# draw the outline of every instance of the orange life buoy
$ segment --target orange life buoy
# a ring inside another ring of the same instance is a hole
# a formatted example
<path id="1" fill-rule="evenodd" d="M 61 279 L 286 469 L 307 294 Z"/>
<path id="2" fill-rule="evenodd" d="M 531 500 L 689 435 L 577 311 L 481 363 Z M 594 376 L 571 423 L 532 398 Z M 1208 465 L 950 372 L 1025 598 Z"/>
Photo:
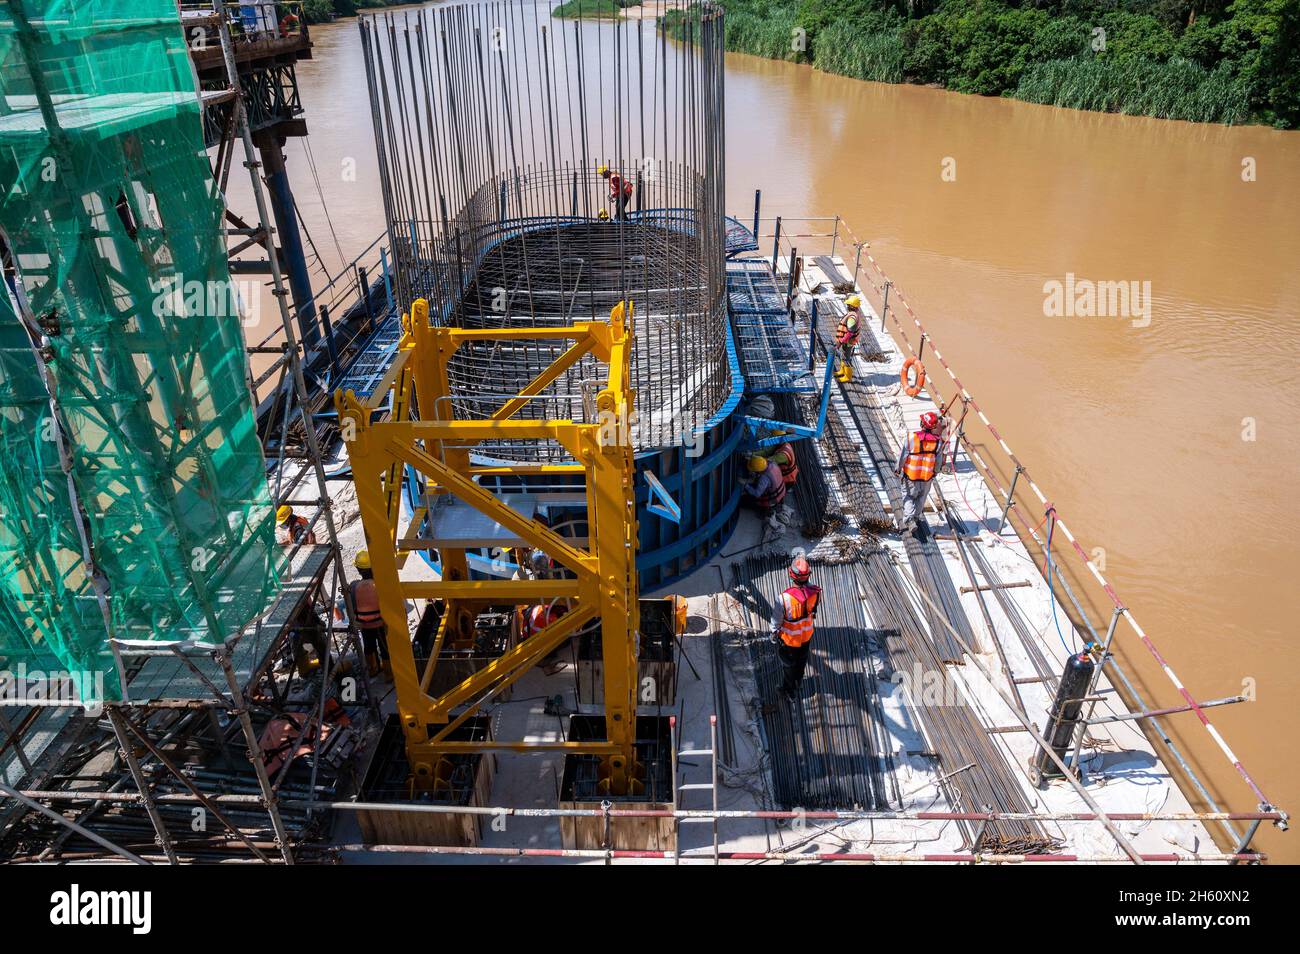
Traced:
<path id="1" fill-rule="evenodd" d="M 924 387 L 926 379 L 925 367 L 917 357 L 909 357 L 904 363 L 901 370 L 900 378 L 906 394 L 911 397 L 917 396 Z M 911 384 L 909 372 L 914 368 L 916 372 L 915 382 Z"/>

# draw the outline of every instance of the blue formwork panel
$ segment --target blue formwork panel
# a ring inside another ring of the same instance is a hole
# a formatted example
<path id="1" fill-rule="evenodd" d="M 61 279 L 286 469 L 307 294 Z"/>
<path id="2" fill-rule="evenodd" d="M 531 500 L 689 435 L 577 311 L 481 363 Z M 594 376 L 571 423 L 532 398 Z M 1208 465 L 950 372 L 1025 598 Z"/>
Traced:
<path id="1" fill-rule="evenodd" d="M 745 386 L 732 332 L 728 329 L 727 350 L 731 389 L 727 400 L 698 433 L 694 446 L 667 448 L 637 454 L 636 498 L 639 529 L 637 565 L 641 589 L 645 594 L 686 576 L 706 564 L 724 546 L 739 520 L 740 484 L 742 460 L 737 452 L 745 430 L 737 412 Z M 640 471 L 649 468 L 681 507 L 682 516 L 677 523 L 649 512 L 650 491 Z"/>

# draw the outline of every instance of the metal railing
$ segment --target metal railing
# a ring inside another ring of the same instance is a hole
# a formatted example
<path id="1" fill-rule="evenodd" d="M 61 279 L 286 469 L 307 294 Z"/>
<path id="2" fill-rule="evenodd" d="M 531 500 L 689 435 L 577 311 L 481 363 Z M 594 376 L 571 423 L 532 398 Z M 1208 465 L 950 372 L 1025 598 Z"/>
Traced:
<path id="1" fill-rule="evenodd" d="M 952 384 L 946 399 L 938 375 L 928 375 L 923 386 L 938 406 L 958 416 L 956 440 L 970 458 L 994 498 L 1002 501 L 1000 516 L 982 516 L 963 501 L 975 520 L 997 534 L 1009 523 L 1031 554 L 1036 547 L 1045 562 L 1034 566 L 1049 584 L 1053 598 L 1066 597 L 1061 603 L 1069 618 L 1065 622 L 1102 649 L 1101 662 L 1093 676 L 1095 686 L 1103 671 L 1114 675 L 1141 719 L 1171 756 L 1224 831 L 1226 838 L 1244 852 L 1261 820 L 1255 819 L 1243 833 L 1231 823 L 1238 817 L 1220 812 L 1218 803 L 1157 716 L 1193 711 L 1210 739 L 1247 786 L 1262 813 L 1285 831 L 1288 815 L 1277 810 L 1206 715 L 1207 706 L 1195 698 L 1059 514 L 1052 502 L 967 388 L 962 383 L 901 290 L 841 216 L 760 218 L 756 213 L 754 221 L 759 247 L 764 253 L 770 245 L 772 257 L 792 267 L 798 259 L 820 254 L 839 255 L 847 267 L 851 260 L 853 282 L 876 308 L 883 329 L 892 321 L 898 345 L 920 361 L 932 354 Z M 1183 706 L 1160 709 L 1150 705 L 1112 650 L 1124 619 L 1125 631 L 1149 653 L 1184 701 Z M 1085 565 L 1086 573 L 1066 573 L 1058 556 L 1066 548 Z M 1026 507 L 1025 487 L 1045 510 L 1037 522 Z M 991 443 L 974 441 L 968 428 L 978 421 L 993 439 Z M 1087 600 L 1094 595 L 1109 612 L 1088 611 Z M 1084 735 L 1081 731 L 1072 747 L 1076 763 Z M 1089 724 L 1091 707 L 1080 726 Z M 1075 590 L 1089 584 L 1093 592 Z M 772 231 L 758 232 L 767 223 Z M 792 296 L 801 289 L 791 286 Z"/>
<path id="2" fill-rule="evenodd" d="M 308 38 L 309 33 L 303 0 L 248 0 L 221 4 L 222 14 L 226 20 L 231 40 L 237 50 L 242 45 L 297 38 Z M 220 46 L 213 6 L 211 2 L 177 2 L 185 26 L 187 43 L 194 46 L 199 34 L 191 31 L 203 30 L 206 37 L 211 39 L 213 48 Z"/>

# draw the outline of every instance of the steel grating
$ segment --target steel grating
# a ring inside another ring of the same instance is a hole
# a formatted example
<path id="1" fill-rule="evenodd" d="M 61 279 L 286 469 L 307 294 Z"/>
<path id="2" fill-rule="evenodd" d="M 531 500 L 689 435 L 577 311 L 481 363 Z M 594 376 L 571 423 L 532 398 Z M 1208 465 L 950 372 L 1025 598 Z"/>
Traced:
<path id="1" fill-rule="evenodd" d="M 809 394 L 818 393 L 818 383 L 809 366 L 807 352 L 789 319 L 785 296 L 780 292 L 770 266 L 764 260 L 749 259 L 728 262 L 726 272 L 727 296 L 737 350 L 745 377 L 747 391 Z"/>
<path id="2" fill-rule="evenodd" d="M 734 217 L 729 216 L 724 219 L 725 233 L 725 254 L 728 259 L 740 253 L 758 250 L 758 243 L 753 231 Z"/>
<path id="3" fill-rule="evenodd" d="M 378 383 L 387 372 L 395 357 L 401 333 L 399 318 L 391 313 L 380 325 L 340 380 L 339 387 L 345 390 L 351 390 L 359 397 L 369 397 Z"/>

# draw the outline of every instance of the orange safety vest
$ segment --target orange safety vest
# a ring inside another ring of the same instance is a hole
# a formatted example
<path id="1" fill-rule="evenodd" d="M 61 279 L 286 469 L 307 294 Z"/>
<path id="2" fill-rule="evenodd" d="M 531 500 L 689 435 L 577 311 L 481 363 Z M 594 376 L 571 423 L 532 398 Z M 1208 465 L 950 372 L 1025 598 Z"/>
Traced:
<path id="1" fill-rule="evenodd" d="M 372 579 L 363 579 L 352 582 L 352 597 L 355 615 L 355 622 L 359 629 L 374 629 L 383 625 L 376 586 Z"/>
<path id="2" fill-rule="evenodd" d="M 525 617 L 523 627 L 522 638 L 526 639 L 539 633 L 545 628 L 559 619 L 565 612 L 565 607 L 553 604 L 539 604 L 530 608 Z"/>
<path id="3" fill-rule="evenodd" d="M 783 463 L 776 461 L 782 473 L 784 484 L 788 487 L 796 483 L 799 473 L 798 465 L 794 450 L 790 442 L 780 444 L 772 458 L 783 456 L 787 462 Z"/>
<path id="4" fill-rule="evenodd" d="M 309 530 L 310 522 L 304 517 L 295 514 L 289 522 L 279 528 L 279 543 L 284 546 L 289 546 L 296 543 L 301 543 L 312 545 L 318 543 L 315 534 Z"/>
<path id="5" fill-rule="evenodd" d="M 836 339 L 839 344 L 857 344 L 860 332 L 857 311 L 851 310 L 840 319 L 836 329 Z"/>
<path id="6" fill-rule="evenodd" d="M 633 195 L 634 188 L 633 184 L 629 182 L 625 182 L 619 174 L 615 173 L 610 176 L 609 183 L 609 191 L 611 200 L 619 201 L 622 195 L 629 198 Z"/>
<path id="7" fill-rule="evenodd" d="M 774 485 L 773 489 L 758 498 L 759 504 L 765 508 L 774 508 L 782 502 L 786 494 L 787 486 L 782 469 L 775 461 L 769 461 L 766 473 L 769 479 Z"/>
<path id="8" fill-rule="evenodd" d="M 941 438 L 927 431 L 916 431 L 911 434 L 909 440 L 909 452 L 904 462 L 904 474 L 908 479 L 916 481 L 929 481 L 936 475 L 937 455 Z"/>
<path id="9" fill-rule="evenodd" d="M 813 635 L 813 619 L 820 596 L 820 588 L 810 584 L 788 587 L 781 595 L 784 613 L 779 639 L 786 645 L 795 648 L 808 644 Z"/>

